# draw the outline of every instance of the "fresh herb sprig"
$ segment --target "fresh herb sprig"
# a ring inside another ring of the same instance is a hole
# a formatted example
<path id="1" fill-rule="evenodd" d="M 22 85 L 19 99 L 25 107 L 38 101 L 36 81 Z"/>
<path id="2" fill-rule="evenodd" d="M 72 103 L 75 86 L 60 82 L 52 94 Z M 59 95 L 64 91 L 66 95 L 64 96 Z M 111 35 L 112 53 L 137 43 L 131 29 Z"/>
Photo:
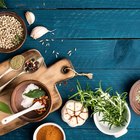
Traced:
<path id="1" fill-rule="evenodd" d="M 29 91 L 30 92 L 23 94 L 26 96 L 32 98 L 40 98 L 40 97 L 45 95 L 45 91 L 40 89 L 36 89 Z"/>
<path id="2" fill-rule="evenodd" d="M 100 121 L 108 123 L 110 130 L 112 126 L 124 126 L 127 121 L 125 116 L 127 112 L 125 105 L 126 103 L 126 97 L 127 93 L 125 92 L 121 94 L 118 94 L 117 92 L 113 95 L 111 96 L 110 94 L 112 90 L 112 88 L 109 88 L 106 90 L 104 92 L 101 86 L 101 82 L 99 85 L 99 88 L 98 88 L 94 91 L 89 88 L 89 87 L 85 90 L 82 89 L 79 82 L 78 81 L 77 88 L 78 92 L 74 94 L 71 98 L 75 98 L 75 99 L 80 101 L 85 107 L 90 107 L 93 112 L 93 114 L 99 112 L 97 113 L 102 114 L 102 120 L 100 120 Z"/>
<path id="3" fill-rule="evenodd" d="M 12 114 L 10 107 L 6 104 L 4 102 L 0 101 L 0 111 L 8 114 Z"/>
<path id="4" fill-rule="evenodd" d="M 5 3 L 4 0 L 0 0 L 0 7 L 3 8 L 7 8 Z"/>

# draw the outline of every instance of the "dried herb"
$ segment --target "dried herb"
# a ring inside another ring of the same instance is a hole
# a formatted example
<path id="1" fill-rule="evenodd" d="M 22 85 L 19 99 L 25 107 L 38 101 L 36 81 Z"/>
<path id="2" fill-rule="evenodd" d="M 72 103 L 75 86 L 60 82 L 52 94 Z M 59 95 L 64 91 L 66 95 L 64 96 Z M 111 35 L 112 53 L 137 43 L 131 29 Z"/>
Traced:
<path id="1" fill-rule="evenodd" d="M 38 98 L 45 95 L 45 91 L 40 89 L 34 89 L 36 90 L 28 91 L 30 92 L 23 94 L 26 96 L 32 98 Z"/>
<path id="2" fill-rule="evenodd" d="M 101 82 L 99 85 L 99 88 L 98 88 L 94 91 L 89 88 L 89 85 L 86 90 L 83 90 L 81 87 L 79 81 L 77 87 L 78 92 L 74 94 L 71 98 L 75 97 L 75 99 L 80 101 L 85 107 L 90 107 L 93 112 L 93 114 L 98 112 L 99 114 L 101 113 L 103 114 L 102 119 L 101 121 L 104 122 L 108 123 L 110 130 L 112 126 L 124 126 L 127 121 L 125 116 L 127 111 L 125 106 L 126 102 L 126 97 L 127 93 L 125 92 L 121 94 L 118 94 L 117 92 L 111 96 L 110 94 L 112 90 L 112 88 L 109 88 L 106 90 L 104 92 L 101 86 Z"/>
<path id="3" fill-rule="evenodd" d="M 4 0 L 0 0 L 0 7 L 3 8 L 7 8 L 5 3 Z"/>
<path id="4" fill-rule="evenodd" d="M 15 36 L 15 37 L 12 42 L 14 45 L 19 45 L 20 43 L 20 42 L 24 39 L 17 34 Z"/>
<path id="5" fill-rule="evenodd" d="M 12 114 L 12 113 L 8 105 L 3 102 L 0 101 L 0 111 L 4 112 L 5 113 Z"/>

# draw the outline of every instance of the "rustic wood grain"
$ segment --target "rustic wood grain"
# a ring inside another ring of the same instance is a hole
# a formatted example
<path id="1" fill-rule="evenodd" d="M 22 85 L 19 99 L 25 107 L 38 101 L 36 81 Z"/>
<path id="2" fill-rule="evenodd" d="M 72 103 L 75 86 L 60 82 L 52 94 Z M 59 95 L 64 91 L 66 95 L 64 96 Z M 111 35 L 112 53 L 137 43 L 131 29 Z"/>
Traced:
<path id="1" fill-rule="evenodd" d="M 29 34 L 34 26 L 41 25 L 45 25 L 49 30 L 56 29 L 55 34 L 56 35 L 48 34 L 38 40 L 33 40 L 28 36 L 24 46 L 16 52 L 8 55 L 0 54 L 0 62 L 1 62 L 17 54 L 33 48 L 39 50 L 45 59 L 45 62 L 49 65 L 62 58 L 67 58 L 71 60 L 76 70 L 80 72 L 90 72 L 94 73 L 94 79 L 92 80 L 82 77 L 78 77 L 68 81 L 64 84 L 56 85 L 61 94 L 63 100 L 63 104 L 68 100 L 69 96 L 76 92 L 76 86 L 77 78 L 80 82 L 82 87 L 85 88 L 86 83 L 89 83 L 93 89 L 98 86 L 99 81 L 102 80 L 102 84 L 104 89 L 107 87 L 112 86 L 116 90 L 120 92 L 125 91 L 129 92 L 130 89 L 134 82 L 140 79 L 140 25 L 140 0 L 34 0 L 33 2 L 29 0 L 24 1 L 22 0 L 6 0 L 6 4 L 11 9 L 7 9 L 17 12 L 25 21 L 24 15 L 25 11 L 29 10 L 34 12 L 36 16 L 36 21 L 32 26 L 28 26 L 27 22 L 26 22 Z M 80 140 L 103 140 L 101 139 L 110 140 L 115 139 L 115 138 L 102 134 L 96 127 L 91 116 L 83 126 L 75 128 L 71 128 L 61 120 L 61 108 L 59 110 L 49 115 L 46 119 L 39 123 L 30 124 L 1 137 L 0 140 L 25 140 L 31 140 L 35 129 L 42 123 L 50 122 L 54 122 L 63 127 L 66 133 L 67 140 L 74 140 L 78 138 Z M 128 133 L 119 139 L 122 140 L 136 140 L 140 138 L 140 117 L 131 110 L 132 116 L 131 122 L 128 129 Z M 54 41 L 49 40 L 50 46 L 41 45 L 40 40 L 45 38 L 54 39 Z M 70 56 L 66 55 L 68 51 L 77 47 L 77 51 Z M 52 53 L 54 50 L 60 53 L 57 59 Z M 127 100 L 128 104 L 129 100 Z"/>
<path id="2" fill-rule="evenodd" d="M 14 1 L 14 5 L 13 2 L 13 0 L 6 0 L 6 2 L 9 8 L 30 8 L 37 8 L 35 9 L 44 8 L 76 8 L 113 8 L 140 8 L 140 1 L 138 0 L 66 0 L 68 1 L 64 0 L 34 0 L 34 2 L 35 3 L 31 4 L 30 0 L 27 0 L 23 2 L 22 0 Z"/>
<path id="3" fill-rule="evenodd" d="M 140 27 L 140 19 L 139 21 L 140 15 L 140 11 L 139 9 L 131 10 L 124 10 L 126 9 L 118 10 L 47 10 L 43 9 L 45 10 L 32 10 L 32 11 L 36 16 L 36 21 L 34 25 L 29 27 L 28 28 L 29 32 L 35 25 L 42 25 L 46 27 L 50 30 L 56 29 L 55 34 L 54 36 L 50 33 L 46 34 L 46 38 L 55 38 L 59 39 L 66 38 L 73 39 L 77 38 L 82 39 L 80 38 L 91 39 L 100 39 L 104 38 L 108 39 L 115 38 L 139 38 L 140 36 L 140 31 L 139 33 Z M 26 10 L 13 10 L 16 12 L 22 17 L 25 19 L 24 15 L 25 11 Z"/>
<path id="4" fill-rule="evenodd" d="M 43 83 L 47 88 L 52 97 L 52 108 L 51 112 L 55 111 L 61 107 L 62 101 L 61 97 L 56 87 L 55 86 L 56 83 L 70 78 L 74 77 L 75 74 L 74 73 L 70 71 L 67 73 L 66 74 L 62 73 L 62 69 L 64 66 L 73 68 L 69 60 L 64 59 L 60 61 L 51 66 L 52 67 L 47 68 L 45 67 L 47 66 L 43 65 L 35 72 L 31 74 L 25 74 L 17 78 L 10 84 L 0 93 L 3 96 L 0 96 L 0 101 L 2 101 L 9 105 L 10 107 L 10 97 L 15 86 L 19 83 L 25 80 L 37 80 Z M 0 125 L 0 135 L 3 135 L 18 128 L 23 126 L 27 124 L 28 123 L 20 119 L 17 119 L 12 122 L 8 124 L 4 125 Z M 23 54 L 23 55 L 25 58 L 27 60 L 33 57 L 36 58 L 41 57 L 41 55 L 38 51 L 34 50 L 31 50 L 24 53 Z M 6 61 L 0 64 L 1 73 L 7 69 L 8 69 L 9 65 L 9 61 Z M 6 79 L 5 76 L 2 81 L 5 81 L 1 83 L 4 83 L 13 77 L 13 72 L 10 72 L 10 75 L 6 75 Z M 1 120 L 8 115 L 5 113 L 0 112 L 0 120 Z M 20 72 L 14 72 L 14 76 L 18 74 Z"/>

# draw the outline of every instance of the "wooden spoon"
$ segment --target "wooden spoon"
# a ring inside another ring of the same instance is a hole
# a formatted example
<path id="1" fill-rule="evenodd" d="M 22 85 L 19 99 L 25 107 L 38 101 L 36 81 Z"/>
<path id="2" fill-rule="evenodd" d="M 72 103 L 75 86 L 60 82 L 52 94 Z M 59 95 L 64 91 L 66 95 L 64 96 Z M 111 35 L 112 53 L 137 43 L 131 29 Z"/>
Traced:
<path id="1" fill-rule="evenodd" d="M 14 70 L 14 71 L 18 71 L 19 70 L 23 67 L 25 60 L 24 56 L 20 55 L 18 55 L 14 57 L 10 60 L 10 66 L 1 76 L 0 74 L 0 79 L 10 72 Z M 16 64 L 16 65 L 15 66 L 15 64 Z M 17 66 L 17 64 L 18 64 L 18 65 Z"/>
<path id="2" fill-rule="evenodd" d="M 39 102 L 37 102 L 30 107 L 26 109 L 15 114 L 9 116 L 3 119 L 2 119 L 1 123 L 4 124 L 6 124 L 10 122 L 23 115 L 31 111 L 39 109 L 46 107 Z"/>
<path id="3" fill-rule="evenodd" d="M 39 63 L 39 65 L 38 69 L 37 69 L 34 71 L 26 71 L 26 66 L 24 65 L 23 71 L 17 75 L 15 76 L 7 82 L 2 86 L 0 88 L 0 92 L 10 83 L 15 79 L 23 74 L 28 73 L 32 73 L 39 69 L 41 65 L 44 60 L 43 57 L 41 57 L 37 59 L 36 61 L 40 62 Z M 29 61 L 28 59 L 25 63 Z"/>

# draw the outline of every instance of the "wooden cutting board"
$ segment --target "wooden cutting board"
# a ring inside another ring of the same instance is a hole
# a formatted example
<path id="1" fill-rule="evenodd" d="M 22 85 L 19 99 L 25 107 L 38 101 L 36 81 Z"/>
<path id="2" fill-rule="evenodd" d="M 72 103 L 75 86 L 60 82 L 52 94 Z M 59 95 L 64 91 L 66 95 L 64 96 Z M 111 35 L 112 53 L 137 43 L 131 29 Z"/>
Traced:
<path id="1" fill-rule="evenodd" d="M 67 72 L 68 73 L 63 73 L 62 70 L 65 67 L 69 67 L 73 68 L 73 67 L 70 61 L 66 59 L 62 59 L 51 66 L 47 68 L 47 67 L 45 64 L 45 63 L 35 72 L 31 74 L 25 74 L 21 76 L 16 79 L 6 87 L 5 88 L 0 94 L 0 101 L 4 102 L 10 106 L 10 100 L 11 94 L 14 89 L 16 86 L 16 85 L 25 80 L 37 80 L 45 84 L 51 94 L 52 98 L 52 103 L 53 103 L 51 112 L 52 112 L 60 108 L 62 101 L 61 97 L 56 87 L 56 83 L 70 78 L 72 78 L 76 75 L 71 71 Z M 0 135 L 3 135 L 16 129 L 28 124 L 28 122 L 26 122 L 18 118 L 19 119 L 17 119 L 6 125 L 0 125 Z M 37 58 L 41 56 L 41 55 L 39 52 L 39 51 L 32 49 L 34 50 L 30 50 L 22 54 L 25 58 L 26 60 L 32 58 Z M 0 81 L 0 86 L 1 86 L 6 82 L 12 78 L 14 76 L 21 72 L 13 71 L 12 71 L 3 78 Z M 9 60 L 6 61 L 0 64 L 0 74 L 1 74 L 6 71 L 9 67 Z M 9 115 L 0 111 L 0 120 Z"/>

